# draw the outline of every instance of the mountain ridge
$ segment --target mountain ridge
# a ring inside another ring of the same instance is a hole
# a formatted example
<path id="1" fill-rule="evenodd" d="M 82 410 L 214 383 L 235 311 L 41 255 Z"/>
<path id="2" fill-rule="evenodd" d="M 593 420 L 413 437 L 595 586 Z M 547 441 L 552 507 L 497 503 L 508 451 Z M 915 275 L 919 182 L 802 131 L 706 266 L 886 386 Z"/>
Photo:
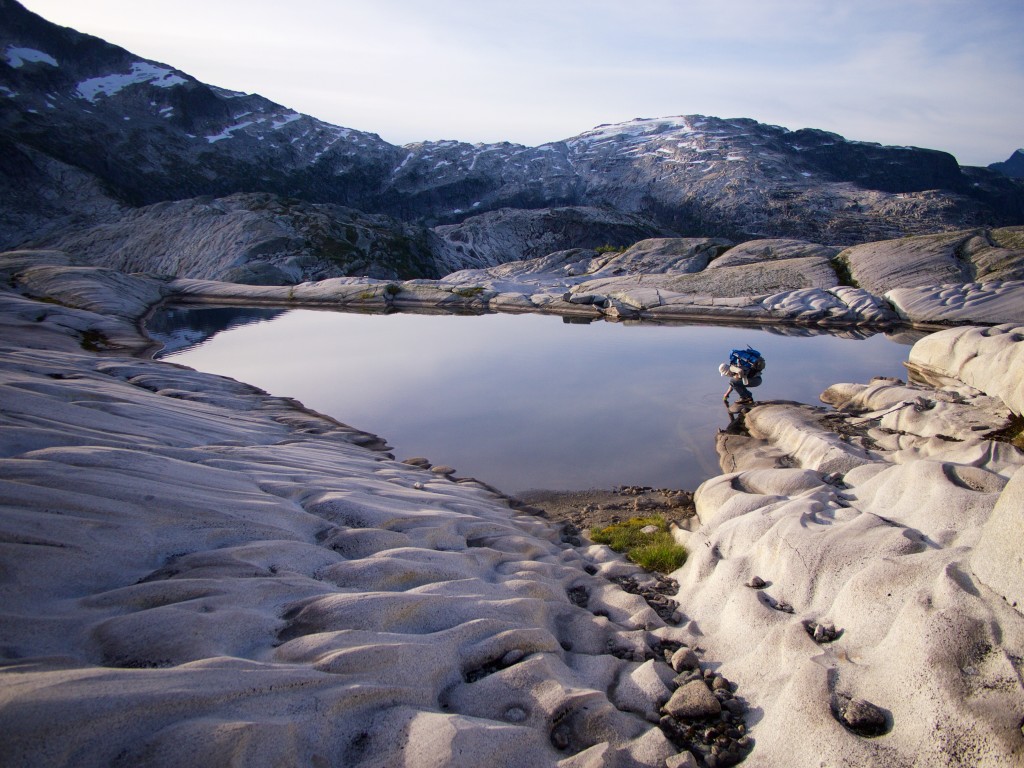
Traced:
<path id="1" fill-rule="evenodd" d="M 841 245 L 939 231 L 1024 222 L 1024 184 L 992 169 L 959 166 L 952 155 L 936 150 L 858 142 L 818 129 L 791 130 L 743 118 L 728 119 L 691 115 L 605 124 L 566 139 L 533 147 L 513 143 L 415 142 L 399 147 L 372 133 L 332 125 L 260 97 L 208 85 L 171 66 L 143 58 L 94 37 L 51 24 L 11 0 L 0 0 L 0 194 L 0 245 L 9 248 L 113 220 L 131 210 L 164 202 L 259 193 L 382 215 L 431 232 L 437 226 L 480 228 L 478 216 L 503 210 L 602 209 L 634 217 L 649 235 L 721 236 L 739 240 L 760 237 L 790 237 Z M 502 257 L 491 252 L 459 266 L 482 266 Z M 596 242 L 562 244 L 594 248 Z"/>

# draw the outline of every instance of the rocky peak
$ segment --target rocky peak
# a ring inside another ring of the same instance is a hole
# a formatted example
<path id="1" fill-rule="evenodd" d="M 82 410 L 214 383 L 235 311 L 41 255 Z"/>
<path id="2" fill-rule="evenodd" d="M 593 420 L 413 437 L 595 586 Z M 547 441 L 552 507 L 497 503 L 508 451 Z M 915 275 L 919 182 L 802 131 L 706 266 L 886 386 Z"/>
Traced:
<path id="1" fill-rule="evenodd" d="M 1019 148 L 1005 161 L 991 164 L 987 168 L 1009 177 L 1021 179 L 1024 179 L 1024 148 Z"/>

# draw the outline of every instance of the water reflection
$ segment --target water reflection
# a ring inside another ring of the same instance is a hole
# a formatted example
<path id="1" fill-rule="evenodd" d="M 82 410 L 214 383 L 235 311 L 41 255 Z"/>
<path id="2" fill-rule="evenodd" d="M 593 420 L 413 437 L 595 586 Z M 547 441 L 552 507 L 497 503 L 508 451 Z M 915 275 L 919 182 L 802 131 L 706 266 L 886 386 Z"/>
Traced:
<path id="1" fill-rule="evenodd" d="M 837 381 L 866 381 L 875 375 L 903 376 L 907 347 L 880 334 L 862 339 L 807 333 L 801 329 L 655 325 L 632 323 L 563 323 L 559 317 L 539 315 L 366 315 L 295 309 L 259 323 L 211 333 L 201 345 L 165 355 L 166 359 L 240 379 L 277 394 L 296 397 L 308 406 L 388 439 L 399 459 L 419 455 L 456 467 L 461 476 L 474 476 L 512 493 L 534 488 L 577 489 L 634 484 L 691 489 L 719 471 L 714 435 L 730 421 L 720 398 L 728 385 L 716 370 L 733 347 L 755 346 L 768 360 L 764 384 L 755 392 L 759 400 L 784 399 L 815 403 L 821 391 Z M 228 327 L 224 309 L 177 310 L 176 323 L 194 315 L 194 328 Z M 180 340 L 186 333 L 179 324 L 172 337 Z M 247 310 L 249 321 L 266 319 Z M 203 314 L 219 311 L 214 322 Z"/>
<path id="2" fill-rule="evenodd" d="M 146 324 L 147 333 L 155 340 L 163 344 L 162 356 L 201 344 L 221 332 L 243 325 L 267 321 L 279 316 L 288 310 L 272 308 L 234 307 L 205 307 L 201 309 L 169 306 L 159 310 Z"/>

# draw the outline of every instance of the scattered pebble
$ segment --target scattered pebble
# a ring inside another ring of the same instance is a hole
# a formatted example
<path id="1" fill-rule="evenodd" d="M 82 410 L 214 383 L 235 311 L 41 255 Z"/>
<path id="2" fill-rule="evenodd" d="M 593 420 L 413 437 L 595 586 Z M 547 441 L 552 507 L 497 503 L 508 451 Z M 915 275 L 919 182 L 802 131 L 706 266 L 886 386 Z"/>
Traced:
<path id="1" fill-rule="evenodd" d="M 589 603 L 590 596 L 588 590 L 582 586 L 574 586 L 567 590 L 567 595 L 571 603 L 585 609 Z"/>
<path id="2" fill-rule="evenodd" d="M 439 475 L 448 476 L 452 475 L 456 472 L 455 468 L 445 465 L 439 465 L 431 467 L 431 471 Z"/>
<path id="3" fill-rule="evenodd" d="M 831 710 L 836 719 L 850 730 L 858 735 L 865 737 L 875 737 L 883 735 L 892 729 L 886 712 L 875 704 L 862 699 L 853 699 L 837 694 L 833 699 Z"/>
<path id="4" fill-rule="evenodd" d="M 650 574 L 651 578 L 655 581 L 655 586 L 641 585 L 633 576 L 612 577 L 610 580 L 619 585 L 624 591 L 641 596 L 663 621 L 670 624 L 678 624 L 682 619 L 682 614 L 677 610 L 679 606 L 678 602 L 667 596 L 677 594 L 679 587 L 678 583 L 675 579 L 659 574 Z"/>
<path id="5" fill-rule="evenodd" d="M 504 714 L 504 719 L 509 722 L 519 723 L 527 719 L 527 713 L 522 707 L 513 706 L 506 710 Z"/>
<path id="6" fill-rule="evenodd" d="M 699 764 L 693 754 L 688 750 L 679 753 L 666 759 L 666 768 L 699 768 Z"/>
<path id="7" fill-rule="evenodd" d="M 677 687 L 668 703 L 663 707 L 659 725 L 666 736 L 680 750 L 679 754 L 666 760 L 666 768 L 677 766 L 707 768 L 711 766 L 728 767 L 742 762 L 755 746 L 747 732 L 744 720 L 748 709 L 745 702 L 732 693 L 737 687 L 723 676 L 710 669 L 701 669 L 698 662 L 695 668 L 681 672 L 672 683 Z M 673 667 L 680 666 L 682 660 L 697 660 L 696 649 L 688 648 L 685 644 L 664 642 L 657 648 Z"/>
<path id="8" fill-rule="evenodd" d="M 837 486 L 845 486 L 842 473 L 837 472 L 827 473 L 822 476 L 822 480 L 827 484 Z"/>
<path id="9" fill-rule="evenodd" d="M 695 680 L 677 689 L 664 707 L 664 711 L 673 718 L 680 719 L 705 718 L 717 716 L 722 710 L 721 704 L 704 682 Z"/>
<path id="10" fill-rule="evenodd" d="M 693 650 L 689 648 L 683 647 L 676 651 L 672 656 L 670 660 L 670 665 L 674 671 L 679 672 L 685 669 L 690 670 L 699 668 L 699 661 Z"/>
<path id="11" fill-rule="evenodd" d="M 747 586 L 754 589 L 762 589 L 769 585 L 762 578 L 758 576 L 754 576 L 750 581 L 746 583 L 746 587 Z"/>
<path id="12" fill-rule="evenodd" d="M 805 629 L 815 642 L 820 644 L 832 642 L 840 636 L 842 632 L 836 630 L 834 626 L 830 624 L 820 624 L 813 621 L 805 622 Z"/>

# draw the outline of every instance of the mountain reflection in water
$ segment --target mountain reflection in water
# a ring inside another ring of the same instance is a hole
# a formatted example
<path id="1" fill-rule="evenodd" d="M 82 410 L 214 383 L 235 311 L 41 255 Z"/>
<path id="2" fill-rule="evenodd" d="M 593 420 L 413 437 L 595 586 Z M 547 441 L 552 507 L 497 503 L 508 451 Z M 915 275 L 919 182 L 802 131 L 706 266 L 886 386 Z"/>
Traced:
<path id="1" fill-rule="evenodd" d="M 397 314 L 372 315 L 310 310 L 269 310 L 246 308 L 177 308 L 170 319 L 156 316 L 147 329 L 174 344 L 162 358 L 253 384 L 277 395 L 295 397 L 311 408 L 387 439 L 399 459 L 421 455 L 512 493 L 538 488 L 568 490 L 633 485 L 692 489 L 719 471 L 714 437 L 729 421 L 721 400 L 727 384 L 717 370 L 732 348 L 753 346 L 767 357 L 764 384 L 754 392 L 758 400 L 786 399 L 818 405 L 821 391 L 836 382 L 867 382 L 874 376 L 906 377 L 903 365 L 915 335 L 872 335 L 859 331 L 825 333 L 797 328 L 563 322 L 558 316 L 493 314 L 477 316 Z M 197 346 L 180 348 L 185 338 L 203 339 Z"/>

